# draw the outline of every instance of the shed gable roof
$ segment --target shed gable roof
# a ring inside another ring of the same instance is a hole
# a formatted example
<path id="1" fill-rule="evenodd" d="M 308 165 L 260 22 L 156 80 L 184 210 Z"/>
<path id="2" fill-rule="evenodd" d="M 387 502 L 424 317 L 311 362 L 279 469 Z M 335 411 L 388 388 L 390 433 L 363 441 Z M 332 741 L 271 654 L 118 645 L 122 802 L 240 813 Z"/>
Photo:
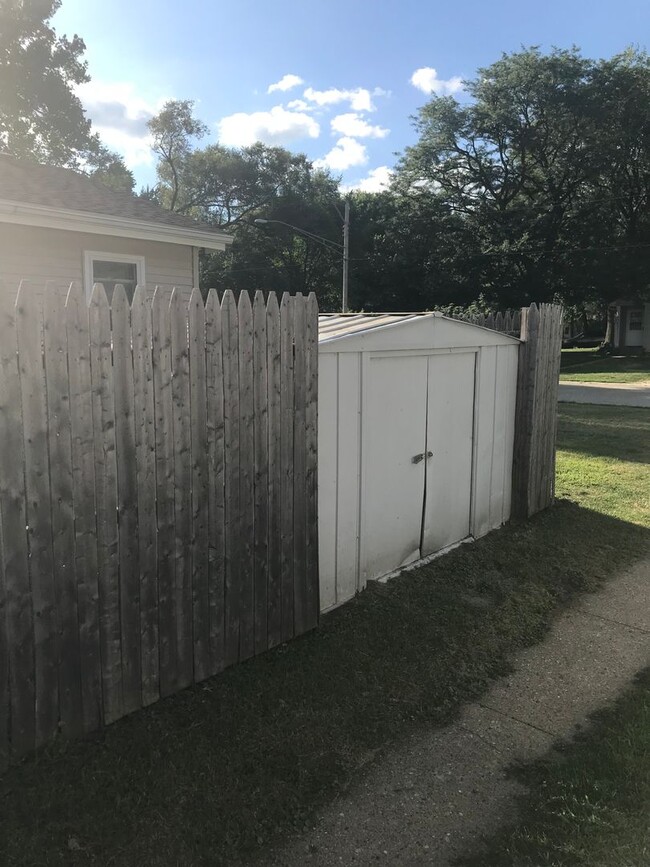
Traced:
<path id="1" fill-rule="evenodd" d="M 319 314 L 319 344 L 322 351 L 332 352 L 341 351 L 370 351 L 386 349 L 422 349 L 456 345 L 461 346 L 475 346 L 519 344 L 519 339 L 498 331 L 463 321 L 450 318 L 439 312 L 428 311 L 407 313 L 349 314 Z"/>

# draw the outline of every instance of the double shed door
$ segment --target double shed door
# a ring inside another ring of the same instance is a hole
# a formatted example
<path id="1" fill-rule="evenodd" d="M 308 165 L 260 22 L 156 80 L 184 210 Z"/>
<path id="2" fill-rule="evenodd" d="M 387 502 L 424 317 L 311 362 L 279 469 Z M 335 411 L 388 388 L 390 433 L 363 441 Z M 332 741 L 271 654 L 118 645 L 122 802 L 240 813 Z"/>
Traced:
<path id="1" fill-rule="evenodd" d="M 432 355 L 398 355 L 370 356 L 364 377 L 362 514 L 361 519 L 361 573 L 364 581 L 382 576 L 468 536 L 470 532 L 476 353 L 472 351 Z"/>

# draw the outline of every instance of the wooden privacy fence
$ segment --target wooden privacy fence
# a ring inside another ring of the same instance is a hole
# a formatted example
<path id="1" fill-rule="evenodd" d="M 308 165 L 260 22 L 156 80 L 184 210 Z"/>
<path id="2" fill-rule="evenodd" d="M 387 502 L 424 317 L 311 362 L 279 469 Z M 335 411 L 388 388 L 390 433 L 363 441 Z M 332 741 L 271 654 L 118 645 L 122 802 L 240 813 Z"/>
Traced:
<path id="1" fill-rule="evenodd" d="M 520 331 L 521 316 L 520 311 L 507 311 L 487 314 L 468 314 L 459 316 L 458 318 L 476 325 L 519 337 Z"/>
<path id="2" fill-rule="evenodd" d="M 130 307 L 122 286 L 116 287 L 110 308 L 104 288 L 96 285 L 89 306 L 81 286 L 74 284 L 66 295 L 48 288 L 43 297 L 23 283 L 15 300 L 0 289 L 0 755 L 19 755 L 46 741 L 59 729 L 69 734 L 87 732 L 316 626 L 318 615 L 317 513 L 317 306 L 315 296 L 256 296 L 209 293 L 205 305 L 196 289 L 186 306 L 179 295 L 156 292 L 151 303 L 139 286 Z"/>
<path id="3" fill-rule="evenodd" d="M 513 491 L 512 510 L 515 517 L 525 518 L 550 506 L 554 500 L 557 420 L 559 375 L 563 326 L 563 307 L 552 304 L 533 305 L 521 309 L 521 344 L 519 354 L 513 466 Z"/>
<path id="4" fill-rule="evenodd" d="M 515 517 L 526 518 L 550 506 L 554 498 L 558 387 L 563 327 L 563 307 L 553 304 L 533 304 L 518 311 L 510 311 L 485 314 L 462 314 L 455 318 L 518 337 L 522 340 L 519 355 L 513 470 L 513 487 L 512 512 Z"/>

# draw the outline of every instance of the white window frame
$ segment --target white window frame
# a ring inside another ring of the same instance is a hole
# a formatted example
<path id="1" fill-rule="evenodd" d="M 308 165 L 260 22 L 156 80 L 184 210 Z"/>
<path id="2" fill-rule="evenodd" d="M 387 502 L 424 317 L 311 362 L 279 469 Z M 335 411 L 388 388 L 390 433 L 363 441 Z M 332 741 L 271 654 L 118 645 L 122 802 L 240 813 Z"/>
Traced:
<path id="1" fill-rule="evenodd" d="M 84 251 L 84 283 L 87 300 L 90 300 L 93 288 L 93 264 L 95 260 L 119 262 L 127 263 L 136 265 L 137 285 L 145 285 L 145 257 L 140 255 L 134 255 L 115 253 L 92 251 Z"/>
<path id="2" fill-rule="evenodd" d="M 628 331 L 643 331 L 644 313 L 643 308 L 630 308 L 628 314 L 628 320 L 627 325 Z M 635 325 L 632 325 L 633 319 L 633 313 Z"/>

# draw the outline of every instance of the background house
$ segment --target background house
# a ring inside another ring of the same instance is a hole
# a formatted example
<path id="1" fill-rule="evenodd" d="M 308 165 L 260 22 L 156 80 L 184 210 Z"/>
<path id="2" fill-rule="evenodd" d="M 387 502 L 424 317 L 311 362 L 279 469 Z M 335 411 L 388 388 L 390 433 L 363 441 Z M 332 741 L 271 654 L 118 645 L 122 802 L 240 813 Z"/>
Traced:
<path id="1" fill-rule="evenodd" d="M 609 306 L 609 314 L 612 325 L 612 344 L 615 349 L 642 349 L 650 352 L 650 303 L 635 299 L 617 299 Z"/>
<path id="2" fill-rule="evenodd" d="M 199 284 L 198 259 L 200 249 L 223 250 L 232 239 L 221 232 L 182 215 L 165 210 L 154 203 L 126 192 L 115 191 L 88 177 L 67 169 L 24 162 L 0 154 L 0 277 L 9 291 L 15 292 L 21 279 L 26 279 L 43 288 L 47 279 L 61 282 L 82 281 L 89 297 L 94 282 L 102 282 L 110 296 L 115 283 L 123 283 L 130 296 L 137 283 L 146 284 L 153 290 L 157 286 L 184 289 L 188 299 L 192 287 Z"/>

